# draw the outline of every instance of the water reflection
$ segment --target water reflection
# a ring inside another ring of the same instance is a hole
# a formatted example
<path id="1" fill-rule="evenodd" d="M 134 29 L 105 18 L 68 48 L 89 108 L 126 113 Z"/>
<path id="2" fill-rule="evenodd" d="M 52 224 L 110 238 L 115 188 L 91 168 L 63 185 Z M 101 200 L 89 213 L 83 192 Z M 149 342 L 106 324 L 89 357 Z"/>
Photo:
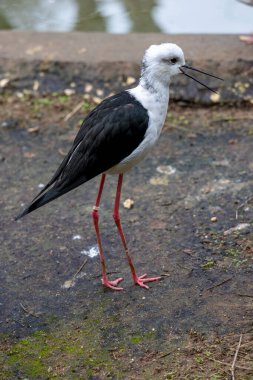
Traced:
<path id="1" fill-rule="evenodd" d="M 106 31 L 112 33 L 147 32 L 184 33 L 248 33 L 252 31 L 253 9 L 235 0 L 215 0 L 209 1 L 195 0 L 81 0 L 0 0 L 0 29 L 16 29 L 46 31 L 69 31 L 73 30 L 88 31 Z"/>
<path id="2" fill-rule="evenodd" d="M 253 29 L 253 7 L 252 9 L 234 0 L 213 0 L 209 1 L 197 0 L 192 0 L 188 1 L 182 0 L 158 0 L 155 8 L 153 8 L 152 13 L 155 21 L 163 32 L 168 33 L 243 33 L 250 33 Z"/>
<path id="3" fill-rule="evenodd" d="M 0 11 L 6 23 L 10 25 L 14 29 L 28 30 L 45 31 L 70 31 L 74 29 L 78 16 L 78 11 L 79 11 L 77 2 L 73 0 L 21 0 L 17 1 L 13 0 L 0 0 Z"/>

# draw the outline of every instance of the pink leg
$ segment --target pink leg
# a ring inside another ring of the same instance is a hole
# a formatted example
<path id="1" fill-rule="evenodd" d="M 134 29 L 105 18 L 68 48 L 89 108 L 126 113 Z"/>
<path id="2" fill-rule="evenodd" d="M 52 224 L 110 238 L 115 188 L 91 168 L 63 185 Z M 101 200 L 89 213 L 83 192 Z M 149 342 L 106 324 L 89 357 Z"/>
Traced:
<path id="1" fill-rule="evenodd" d="M 96 233 L 99 250 L 100 255 L 100 259 L 102 271 L 102 284 L 107 287 L 114 290 L 123 290 L 123 288 L 117 286 L 123 279 L 124 278 L 119 278 L 113 281 L 109 281 L 106 272 L 105 259 L 100 235 L 98 221 L 99 223 L 99 215 L 98 211 L 105 180 L 105 174 L 102 174 L 101 180 L 97 197 L 95 206 L 93 208 L 92 215 Z"/>
<path id="2" fill-rule="evenodd" d="M 113 216 L 121 239 L 124 247 L 127 258 L 130 268 L 133 279 L 135 283 L 136 284 L 147 289 L 150 288 L 144 283 L 149 282 L 157 281 L 161 279 L 161 277 L 150 278 L 146 278 L 147 274 L 145 274 L 139 277 L 137 275 L 131 258 L 129 254 L 129 253 L 125 237 L 121 226 L 119 210 L 120 200 L 121 191 L 123 179 L 123 174 L 120 174 L 118 179 L 118 183 L 115 201 L 114 210 Z"/>

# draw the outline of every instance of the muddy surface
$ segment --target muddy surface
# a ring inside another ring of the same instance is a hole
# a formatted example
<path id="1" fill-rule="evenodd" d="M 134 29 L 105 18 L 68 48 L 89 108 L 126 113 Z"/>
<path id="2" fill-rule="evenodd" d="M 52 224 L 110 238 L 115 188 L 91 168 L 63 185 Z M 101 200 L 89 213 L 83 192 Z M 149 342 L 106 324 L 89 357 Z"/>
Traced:
<path id="1" fill-rule="evenodd" d="M 1 100 L 0 116 L 1 206 L 1 270 L 0 317 L 1 343 L 0 366 L 2 379 L 193 379 L 230 379 L 232 362 L 241 335 L 240 354 L 236 360 L 235 371 L 238 379 L 252 379 L 253 319 L 253 196 L 253 136 L 252 115 L 249 106 L 229 108 L 216 105 L 208 108 L 171 106 L 163 133 L 152 155 L 125 176 L 122 197 L 121 218 L 131 253 L 139 274 L 161 275 L 162 281 L 150 284 L 149 291 L 133 285 L 123 249 L 112 218 L 113 201 L 116 188 L 116 178 L 108 176 L 101 204 L 101 230 L 110 278 L 123 277 L 124 292 L 114 292 L 104 289 L 101 284 L 99 258 L 89 256 L 96 251 L 96 240 L 91 218 L 91 212 L 99 182 L 97 178 L 17 222 L 13 219 L 51 177 L 70 146 L 82 118 L 94 105 L 86 101 L 72 117 L 67 114 L 83 100 L 79 95 L 70 96 L 57 94 L 46 96 L 26 94 L 5 94 Z M 134 208 L 124 208 L 123 203 L 128 197 L 134 201 Z"/>

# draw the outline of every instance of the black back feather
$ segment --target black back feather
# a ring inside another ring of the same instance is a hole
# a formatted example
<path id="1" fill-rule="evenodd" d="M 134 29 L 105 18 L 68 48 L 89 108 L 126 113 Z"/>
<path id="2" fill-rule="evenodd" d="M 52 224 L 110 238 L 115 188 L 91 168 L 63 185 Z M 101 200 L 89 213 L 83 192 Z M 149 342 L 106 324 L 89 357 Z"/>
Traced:
<path id="1" fill-rule="evenodd" d="M 130 94 L 126 90 L 120 93 L 106 99 L 92 111 L 84 120 L 71 148 L 54 175 L 48 183 L 25 210 L 17 216 L 16 220 L 62 195 L 79 186 L 83 183 L 104 172 L 116 165 L 135 150 L 144 138 L 148 125 L 148 114 L 146 109 Z"/>

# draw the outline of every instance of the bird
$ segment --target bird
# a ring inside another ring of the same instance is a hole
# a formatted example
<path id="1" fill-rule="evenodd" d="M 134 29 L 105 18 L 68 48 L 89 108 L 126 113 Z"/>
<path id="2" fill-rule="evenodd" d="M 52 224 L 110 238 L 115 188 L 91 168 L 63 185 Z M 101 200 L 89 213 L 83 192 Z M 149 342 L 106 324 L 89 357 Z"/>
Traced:
<path id="1" fill-rule="evenodd" d="M 123 245 L 134 283 L 142 288 L 149 289 L 147 283 L 159 281 L 162 277 L 147 277 L 148 274 L 138 275 L 128 249 L 127 242 L 121 224 L 119 209 L 123 177 L 132 167 L 140 162 L 153 148 L 159 137 L 166 118 L 169 100 L 169 88 L 172 77 L 178 74 L 183 74 L 193 79 L 208 89 L 214 91 L 208 86 L 189 74 L 189 70 L 198 72 L 218 79 L 222 79 L 186 64 L 183 51 L 178 45 L 166 42 L 161 44 L 152 45 L 146 50 L 141 63 L 141 75 L 137 86 L 120 92 L 105 99 L 90 112 L 83 121 L 72 146 L 53 176 L 47 184 L 32 201 L 27 208 L 16 217 L 17 220 L 101 174 L 100 182 L 95 204 L 92 210 L 92 215 L 99 251 L 103 286 L 112 290 L 120 291 L 124 289 L 119 284 L 123 281 L 122 277 L 113 280 L 109 279 L 107 272 L 99 225 L 99 208 L 105 181 L 107 175 L 118 175 L 118 180 L 113 212 L 113 217 L 121 240 Z"/>

